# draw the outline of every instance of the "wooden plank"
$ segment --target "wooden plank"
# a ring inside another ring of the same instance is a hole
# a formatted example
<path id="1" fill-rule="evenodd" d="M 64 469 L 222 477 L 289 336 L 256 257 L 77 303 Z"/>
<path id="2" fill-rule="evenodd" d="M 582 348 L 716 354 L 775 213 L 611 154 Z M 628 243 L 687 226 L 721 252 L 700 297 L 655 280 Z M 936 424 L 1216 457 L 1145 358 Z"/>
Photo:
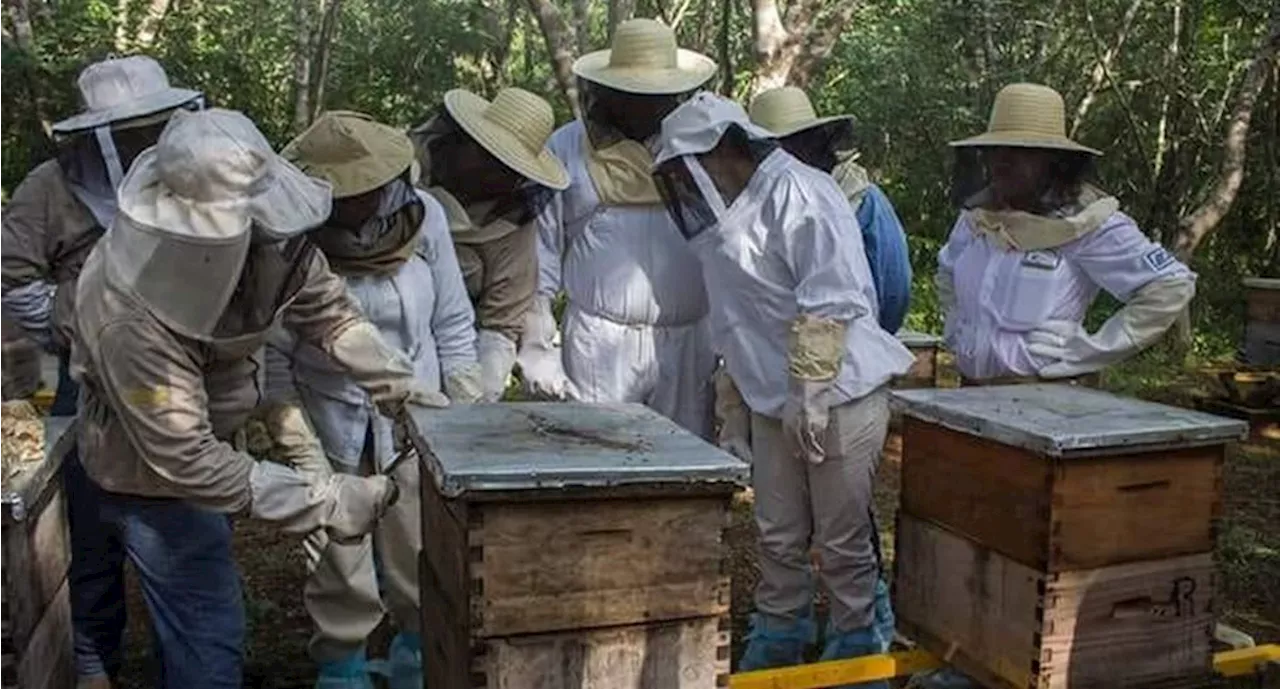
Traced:
<path id="1" fill-rule="evenodd" d="M 6 526 L 3 533 L 4 581 L 4 602 L 9 622 L 9 632 L 16 647 L 20 649 L 27 646 L 48 606 L 66 581 L 70 558 L 69 533 L 61 481 L 53 481 L 47 489 L 51 495 L 44 500 L 36 513 L 26 515 L 26 520 Z"/>
<path id="2" fill-rule="evenodd" d="M 1018 687 L 1029 687 L 1038 655 L 1037 635 L 1040 629 L 1036 616 L 1043 575 L 1039 572 L 980 547 L 974 543 L 909 514 L 899 512 L 893 599 L 900 630 L 905 622 L 915 633 L 916 640 L 941 658 L 952 658 L 957 649 L 978 665 Z"/>
<path id="3" fill-rule="evenodd" d="M 1109 457 L 1099 457 L 1058 463 L 1053 491 L 1052 528 L 1053 541 L 1050 571 L 1083 569 L 1211 551 L 1214 546 L 1213 522 L 1219 509 L 1221 487 L 1220 472 L 1225 448 L 1218 446 Z"/>
<path id="4" fill-rule="evenodd" d="M 20 651 L 17 672 L 17 686 L 23 689 L 71 689 L 76 682 L 69 598 L 69 583 L 64 581 L 45 611 L 24 649 Z"/>
<path id="5" fill-rule="evenodd" d="M 729 639 L 727 623 L 713 617 L 666 623 L 489 639 L 483 665 L 488 689 L 702 689 L 727 686 L 729 667 Z"/>
<path id="6" fill-rule="evenodd" d="M 1047 460 L 1030 452 L 948 429 L 907 416 L 904 420 L 902 486 L 902 509 L 914 516 L 932 521 L 1033 568 L 1044 569 L 1048 563 L 1051 466 Z"/>
<path id="7" fill-rule="evenodd" d="M 1041 646 L 1039 689 L 1065 689 L 1134 687 L 1211 676 L 1215 585 L 1212 555 L 1200 554 L 1047 576 L 1044 598 L 1044 628 Z"/>
<path id="8" fill-rule="evenodd" d="M 466 533 L 466 504 L 445 501 L 432 480 L 421 480 L 423 550 L 419 568 L 425 675 L 427 686 L 442 689 L 465 689 L 469 687 L 470 655 L 469 582 Z"/>
<path id="9" fill-rule="evenodd" d="M 728 501 L 720 497 L 634 501 L 590 500 L 556 503 L 485 504 L 482 529 L 472 529 L 470 547 L 482 549 L 483 600 L 478 609 L 479 625 L 472 635 L 488 637 L 720 615 L 729 611 L 729 580 L 721 571 L 726 549 L 721 537 L 728 520 Z"/>

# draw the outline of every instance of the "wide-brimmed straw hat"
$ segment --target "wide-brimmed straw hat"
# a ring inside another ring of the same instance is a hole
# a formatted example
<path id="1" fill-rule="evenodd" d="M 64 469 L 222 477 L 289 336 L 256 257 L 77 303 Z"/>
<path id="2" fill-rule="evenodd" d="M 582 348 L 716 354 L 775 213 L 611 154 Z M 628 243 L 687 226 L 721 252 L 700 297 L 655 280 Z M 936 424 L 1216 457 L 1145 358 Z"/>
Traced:
<path id="1" fill-rule="evenodd" d="M 563 164 L 545 145 L 554 128 L 554 114 L 550 105 L 536 94 L 517 88 L 508 88 L 498 92 L 492 103 L 466 90 L 456 89 L 445 93 L 444 102 L 446 110 L 459 126 L 481 146 L 503 163 L 528 179 L 556 190 L 563 190 L 569 186 L 569 176 Z"/>
<path id="2" fill-rule="evenodd" d="M 224 239 L 244 234 L 251 229 L 277 239 L 293 236 L 318 226 L 327 219 L 332 204 L 329 184 L 308 176 L 275 153 L 254 123 L 241 113 L 221 108 L 192 112 L 177 110 L 155 145 L 137 156 L 119 190 L 119 211 L 133 221 L 166 233 L 201 239 Z"/>
<path id="3" fill-rule="evenodd" d="M 678 48 L 674 32 L 670 27 L 651 19 L 633 19 L 620 23 L 616 28 L 610 49 L 591 52 L 577 59 L 572 67 L 574 74 L 589 81 L 623 92 L 647 95 L 681 94 L 696 89 L 708 81 L 718 70 L 716 62 L 709 57 L 691 50 Z"/>
<path id="4" fill-rule="evenodd" d="M 763 92 L 753 99 L 749 108 L 749 114 L 752 122 L 772 132 L 780 138 L 835 122 L 854 120 L 851 115 L 842 115 L 818 117 L 810 100 L 803 90 L 793 86 L 784 86 Z"/>
<path id="5" fill-rule="evenodd" d="M 310 127 L 287 144 L 280 154 L 307 174 L 325 180 L 332 185 L 334 198 L 346 198 L 366 193 L 385 185 L 411 168 L 415 161 L 413 144 L 403 131 L 376 121 L 368 115 L 350 111 L 329 111 L 321 115 Z"/>
<path id="6" fill-rule="evenodd" d="M 995 99 L 986 133 L 949 143 L 954 147 L 986 147 L 997 146 L 1050 149 L 1101 155 L 1101 151 L 1076 143 L 1066 136 L 1064 100 L 1058 92 L 1047 86 L 1028 83 L 1017 83 L 1006 86 L 999 91 Z"/>
<path id="7" fill-rule="evenodd" d="M 133 56 L 94 63 L 83 70 L 78 79 L 78 85 L 86 111 L 55 123 L 51 130 L 56 134 L 67 134 L 140 117 L 176 108 L 204 97 L 197 91 L 172 87 L 164 70 L 154 59 L 143 56 Z"/>

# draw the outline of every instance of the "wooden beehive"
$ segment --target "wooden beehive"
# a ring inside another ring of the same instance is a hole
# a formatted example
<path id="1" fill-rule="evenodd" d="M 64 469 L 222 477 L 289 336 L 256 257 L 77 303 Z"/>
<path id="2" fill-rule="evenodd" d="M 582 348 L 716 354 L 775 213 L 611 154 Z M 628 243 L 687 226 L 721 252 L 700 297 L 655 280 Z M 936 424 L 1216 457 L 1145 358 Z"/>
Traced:
<path id="1" fill-rule="evenodd" d="M 903 443 L 902 502 L 897 535 L 894 596 L 900 631 L 992 686 L 1041 689 L 1106 689 L 1173 681 L 1200 681 L 1211 672 L 1211 641 L 1214 622 L 1213 523 L 1219 509 L 1224 448 L 1247 431 L 1240 421 L 1120 397 L 1075 385 L 1028 385 L 894 392 L 895 402 L 906 418 Z"/>
<path id="2" fill-rule="evenodd" d="M 417 411 L 414 442 L 422 462 L 423 549 L 420 570 L 427 685 L 433 689 L 570 688 L 710 689 L 724 684 L 729 668 L 729 587 L 726 537 L 732 494 L 747 481 L 748 467 L 641 405 L 521 403 Z"/>
<path id="3" fill-rule="evenodd" d="M 1246 327 L 1243 351 L 1245 363 L 1256 365 L 1280 366 L 1280 279 L 1248 278 L 1244 280 L 1246 296 Z"/>
<path id="4" fill-rule="evenodd" d="M 69 535 L 60 471 L 62 460 L 75 444 L 72 418 L 61 417 L 44 420 L 43 460 L 7 473 L 3 494 L 3 556 L 0 578 L 3 582 L 3 686 L 25 689 L 69 689 L 75 682 L 67 572 L 70 560 Z"/>
<path id="5" fill-rule="evenodd" d="M 937 357 L 942 341 L 938 336 L 906 330 L 899 330 L 896 336 L 915 356 L 915 361 L 907 372 L 893 381 L 892 386 L 898 389 L 929 387 L 935 387 L 937 383 Z"/>

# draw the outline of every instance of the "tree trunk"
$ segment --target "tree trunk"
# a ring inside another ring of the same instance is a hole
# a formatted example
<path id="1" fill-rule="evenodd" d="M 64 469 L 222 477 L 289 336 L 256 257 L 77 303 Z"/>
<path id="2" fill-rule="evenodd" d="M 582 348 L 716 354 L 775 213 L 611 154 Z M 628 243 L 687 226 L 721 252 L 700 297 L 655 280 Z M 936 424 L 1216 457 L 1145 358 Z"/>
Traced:
<path id="1" fill-rule="evenodd" d="M 798 42 L 789 40 L 790 36 L 783 22 L 776 0 L 752 0 L 754 49 L 756 64 L 751 96 L 755 96 L 762 92 L 785 85 L 796 57 Z"/>
<path id="2" fill-rule="evenodd" d="M 585 54 L 590 48 L 590 15 L 589 0 L 572 0 L 572 5 L 577 55 Z"/>
<path id="3" fill-rule="evenodd" d="M 751 92 L 752 97 L 764 91 L 791 83 L 802 88 L 807 86 L 821 64 L 832 52 L 841 32 L 861 6 L 860 0 L 835 0 L 831 2 L 820 0 L 804 0 L 793 5 L 787 15 L 785 25 L 776 0 L 752 0 L 754 50 L 756 66 Z"/>
<path id="4" fill-rule="evenodd" d="M 1070 129 L 1069 137 L 1075 138 L 1092 106 L 1096 100 L 1108 75 L 1111 65 L 1125 44 L 1137 13 L 1141 6 L 1143 0 L 1134 0 L 1127 10 L 1123 18 L 1114 43 L 1095 62 L 1090 75 L 1090 84 L 1084 96 L 1077 107 Z"/>
<path id="5" fill-rule="evenodd" d="M 295 39 L 293 64 L 294 100 L 292 130 L 295 135 L 300 133 L 308 127 L 311 121 L 310 91 L 311 61 L 312 50 L 311 37 L 310 0 L 294 0 Z"/>
<path id="6" fill-rule="evenodd" d="M 146 15 L 140 23 L 134 45 L 135 49 L 139 51 L 149 50 L 153 45 L 164 21 L 170 10 L 170 0 L 151 0 L 148 6 Z"/>
<path id="7" fill-rule="evenodd" d="M 567 25 L 561 13 L 552 0 L 527 0 L 543 34 L 551 60 L 555 77 L 576 118 L 581 114 L 577 96 L 576 79 L 572 71 L 572 65 L 575 59 L 574 42 L 574 33 Z"/>
<path id="8" fill-rule="evenodd" d="M 42 62 L 34 37 L 34 30 L 31 17 L 29 0 L 16 0 L 8 5 L 14 41 L 24 58 L 23 74 L 26 88 L 32 105 L 33 123 L 47 138 L 51 136 L 52 128 L 52 120 L 47 115 L 44 95 L 42 88 L 45 82 L 39 73 Z"/>
<path id="9" fill-rule="evenodd" d="M 636 0 L 609 0 L 608 5 L 607 26 L 606 30 L 607 40 L 611 42 L 617 25 L 632 18 L 636 10 Z"/>
<path id="10" fill-rule="evenodd" d="M 325 90 L 329 69 L 332 41 L 336 33 L 341 9 L 342 0 L 329 0 L 329 4 L 325 9 L 321 26 L 314 47 L 314 56 L 312 60 L 312 73 L 310 79 L 310 119 L 314 120 L 324 109 L 325 97 Z"/>

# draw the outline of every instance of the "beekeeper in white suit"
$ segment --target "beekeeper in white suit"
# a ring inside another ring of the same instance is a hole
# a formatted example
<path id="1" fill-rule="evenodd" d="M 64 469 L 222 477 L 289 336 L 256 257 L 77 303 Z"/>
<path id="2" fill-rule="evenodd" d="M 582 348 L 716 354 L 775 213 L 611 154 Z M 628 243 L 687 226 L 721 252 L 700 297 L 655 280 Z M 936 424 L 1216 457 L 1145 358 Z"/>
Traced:
<path id="1" fill-rule="evenodd" d="M 663 122 L 654 174 L 674 221 L 701 263 L 710 301 L 714 341 L 750 409 L 756 521 L 761 535 L 761 575 L 747 647 L 739 667 L 744 670 L 798 664 L 816 636 L 809 548 L 816 547 L 822 556 L 821 575 L 830 593 L 831 609 L 822 658 L 833 659 L 883 652 L 888 644 L 875 625 L 873 603 L 878 575 L 869 509 L 874 478 L 888 424 L 886 382 L 909 369 L 913 355 L 878 324 L 873 282 L 850 204 L 832 177 L 803 164 L 777 145 L 769 133 L 750 122 L 740 105 L 705 92 L 678 107 Z"/>
<path id="2" fill-rule="evenodd" d="M 695 52 L 678 49 L 673 30 L 651 19 L 633 19 L 618 25 L 611 48 L 582 56 L 572 67 L 578 77 L 583 117 L 554 132 L 547 145 L 568 169 L 571 185 L 548 202 L 539 219 L 539 275 L 537 295 L 528 317 L 518 361 L 530 391 L 536 396 L 577 399 L 589 402 L 642 402 L 692 431 L 708 438 L 711 430 L 712 376 L 716 365 L 706 324 L 707 301 L 698 263 L 666 213 L 651 176 L 651 146 L 663 117 L 716 73 L 716 62 Z M 552 301 L 562 289 L 567 297 L 562 352 L 556 344 Z"/>
<path id="3" fill-rule="evenodd" d="M 330 209 L 330 188 L 277 157 L 252 122 L 236 111 L 176 112 L 155 146 L 141 153 L 121 185 L 118 212 L 109 231 L 88 258 L 78 283 L 71 371 L 81 385 L 78 444 L 82 461 L 66 468 L 68 499 L 81 504 L 73 547 L 85 564 L 72 584 L 100 594 L 78 596 L 83 604 L 122 612 L 104 617 L 95 639 L 109 645 L 77 648 L 77 654 L 114 654 L 123 629 L 123 563 L 133 561 L 149 606 L 165 684 L 169 689 L 239 688 L 243 678 L 244 609 L 231 543 L 230 514 L 245 510 L 297 534 L 324 529 L 333 538 L 348 539 L 369 532 L 395 499 L 394 483 L 384 476 L 360 477 L 329 473 L 320 443 L 297 410 L 273 413 L 267 422 L 290 465 L 258 460 L 228 444 L 261 402 L 260 353 L 269 330 L 277 321 L 331 357 L 387 413 L 396 413 L 408 401 L 428 402 L 436 397 L 417 387 L 409 363 L 386 344 L 303 233 L 325 221 Z"/>

